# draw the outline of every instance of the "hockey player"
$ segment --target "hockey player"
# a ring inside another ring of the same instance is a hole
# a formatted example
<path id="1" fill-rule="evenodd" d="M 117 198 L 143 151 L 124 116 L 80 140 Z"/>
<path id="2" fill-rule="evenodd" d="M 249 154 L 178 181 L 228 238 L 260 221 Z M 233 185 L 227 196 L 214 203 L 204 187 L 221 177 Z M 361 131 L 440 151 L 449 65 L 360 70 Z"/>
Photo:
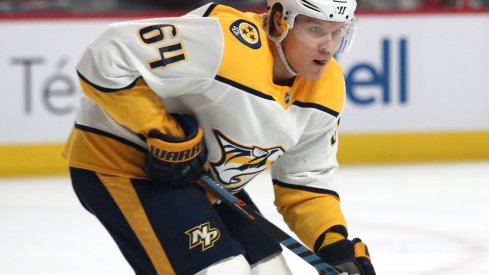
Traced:
<path id="1" fill-rule="evenodd" d="M 74 189 L 83 206 L 98 218 L 114 239 L 124 256 L 137 274 L 251 274 L 256 275 L 291 274 L 283 258 L 280 245 L 224 205 L 216 203 L 194 181 L 207 172 L 218 182 L 249 204 L 254 205 L 243 187 L 258 174 L 270 166 L 275 195 L 275 204 L 289 226 L 307 246 L 327 261 L 352 274 L 375 275 L 365 244 L 358 239 L 350 240 L 333 178 L 337 163 L 337 128 L 344 103 L 345 89 L 342 71 L 332 54 L 345 50 L 350 45 L 354 32 L 356 1 L 350 0 L 268 0 L 269 12 L 265 15 L 244 13 L 223 5 L 208 4 L 180 18 L 158 18 L 113 24 L 86 50 L 77 67 L 83 93 L 74 128 L 67 142 L 64 154 L 68 160 Z"/>

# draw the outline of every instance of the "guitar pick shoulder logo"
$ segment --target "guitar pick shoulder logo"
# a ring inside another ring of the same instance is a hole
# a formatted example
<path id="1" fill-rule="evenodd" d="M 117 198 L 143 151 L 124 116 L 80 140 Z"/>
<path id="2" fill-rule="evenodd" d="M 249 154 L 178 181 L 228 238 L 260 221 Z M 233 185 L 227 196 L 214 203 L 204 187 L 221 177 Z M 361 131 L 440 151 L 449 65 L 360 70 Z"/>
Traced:
<path id="1" fill-rule="evenodd" d="M 253 49 L 257 49 L 261 47 L 261 42 L 258 27 L 257 29 L 256 25 L 248 21 L 240 19 L 236 21 L 231 24 L 230 29 L 233 34 L 240 42 Z"/>
<path id="2" fill-rule="evenodd" d="M 218 162 L 210 162 L 211 166 L 220 182 L 229 190 L 232 192 L 237 192 L 248 182 L 261 172 L 271 165 L 280 156 L 286 151 L 280 146 L 266 148 L 255 145 L 244 145 L 235 141 L 223 134 L 220 130 L 213 129 L 215 136 L 221 151 L 221 156 Z"/>

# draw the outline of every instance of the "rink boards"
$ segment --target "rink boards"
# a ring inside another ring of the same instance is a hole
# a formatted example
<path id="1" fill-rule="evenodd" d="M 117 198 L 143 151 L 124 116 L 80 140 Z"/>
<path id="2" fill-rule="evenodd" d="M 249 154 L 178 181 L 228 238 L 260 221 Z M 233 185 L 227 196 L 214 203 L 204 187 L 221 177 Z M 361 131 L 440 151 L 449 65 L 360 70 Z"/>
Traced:
<path id="1" fill-rule="evenodd" d="M 485 13 L 469 13 L 445 14 L 431 14 L 387 15 L 360 15 L 357 38 L 351 52 L 337 58 L 343 66 L 347 85 L 345 110 L 341 119 L 339 160 L 341 164 L 489 159 L 489 81 L 487 77 L 489 60 L 489 16 Z M 85 48 L 109 23 L 128 19 L 109 18 L 93 20 L 87 18 L 65 19 L 0 19 L 0 49 L 0 74 L 2 78 L 2 99 L 0 103 L 0 176 L 58 174 L 67 172 L 66 164 L 60 156 L 63 144 L 73 124 L 78 99 L 81 93 L 75 70 L 76 63 Z"/>

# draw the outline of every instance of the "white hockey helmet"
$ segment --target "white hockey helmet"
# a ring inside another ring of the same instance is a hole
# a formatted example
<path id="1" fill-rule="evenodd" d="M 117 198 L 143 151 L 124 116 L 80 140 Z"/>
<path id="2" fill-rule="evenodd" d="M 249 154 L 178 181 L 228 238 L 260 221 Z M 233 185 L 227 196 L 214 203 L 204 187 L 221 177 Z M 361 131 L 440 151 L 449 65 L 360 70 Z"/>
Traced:
<path id="1" fill-rule="evenodd" d="M 274 5 L 278 3 L 282 5 L 283 9 L 282 15 L 283 19 L 287 24 L 284 35 L 277 40 L 281 41 L 289 29 L 293 28 L 296 16 L 300 14 L 321 20 L 336 22 L 345 22 L 345 29 L 342 35 L 341 42 L 336 52 L 342 53 L 348 51 L 351 46 L 355 36 L 356 28 L 356 19 L 354 13 L 357 6 L 356 0 L 267 0 L 267 7 L 270 11 Z"/>

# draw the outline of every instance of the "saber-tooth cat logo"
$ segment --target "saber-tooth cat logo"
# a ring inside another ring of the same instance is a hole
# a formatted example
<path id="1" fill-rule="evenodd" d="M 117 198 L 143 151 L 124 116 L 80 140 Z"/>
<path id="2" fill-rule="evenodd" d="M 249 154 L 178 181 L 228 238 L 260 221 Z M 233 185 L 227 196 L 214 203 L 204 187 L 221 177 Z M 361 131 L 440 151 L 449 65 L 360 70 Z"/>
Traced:
<path id="1" fill-rule="evenodd" d="M 211 166 L 220 182 L 229 190 L 233 192 L 237 192 L 249 181 L 269 166 L 282 155 L 286 151 L 280 146 L 278 146 L 267 148 L 260 147 L 256 145 L 244 145 L 237 142 L 228 137 L 219 130 L 213 129 L 217 141 L 221 150 L 221 156 L 219 161 L 215 162 L 210 162 Z"/>
<path id="2" fill-rule="evenodd" d="M 201 248 L 203 252 L 204 251 L 214 246 L 215 242 L 220 238 L 220 233 L 219 229 L 215 228 L 211 228 L 210 224 L 211 223 L 207 222 L 197 226 L 185 232 L 189 237 L 189 250 L 201 244 Z"/>

